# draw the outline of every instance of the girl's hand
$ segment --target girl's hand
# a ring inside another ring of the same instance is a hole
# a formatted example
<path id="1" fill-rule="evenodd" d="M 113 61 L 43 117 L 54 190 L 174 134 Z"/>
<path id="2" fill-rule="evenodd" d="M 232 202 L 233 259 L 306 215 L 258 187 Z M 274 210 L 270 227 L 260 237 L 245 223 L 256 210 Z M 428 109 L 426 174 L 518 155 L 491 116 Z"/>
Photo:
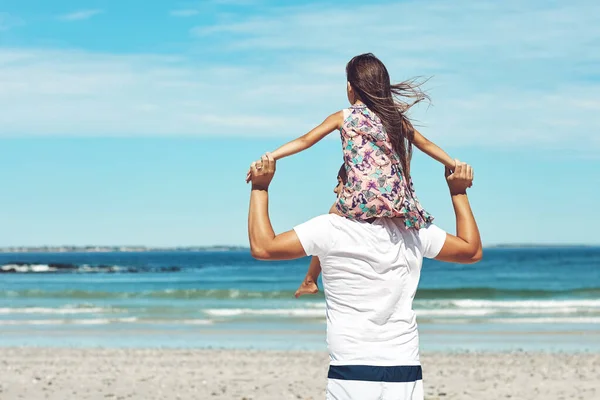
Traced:
<path id="1" fill-rule="evenodd" d="M 252 177 L 252 168 L 250 167 L 247 173 L 246 178 L 246 182 L 247 184 L 251 181 Z M 256 161 L 257 165 L 262 165 L 262 160 L 266 158 L 268 156 L 266 155 L 271 153 L 265 153 L 265 154 L 260 157 L 262 158 L 258 158 L 260 159 Z"/>

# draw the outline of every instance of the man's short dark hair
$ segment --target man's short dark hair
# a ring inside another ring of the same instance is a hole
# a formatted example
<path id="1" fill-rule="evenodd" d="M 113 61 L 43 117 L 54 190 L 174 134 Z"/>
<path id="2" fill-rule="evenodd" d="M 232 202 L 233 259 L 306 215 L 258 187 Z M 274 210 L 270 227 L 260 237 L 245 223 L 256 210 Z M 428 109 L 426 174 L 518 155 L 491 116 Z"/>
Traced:
<path id="1" fill-rule="evenodd" d="M 342 183 L 346 184 L 347 180 L 347 174 L 345 166 L 345 164 L 342 164 L 338 172 L 338 177 L 341 179 Z"/>

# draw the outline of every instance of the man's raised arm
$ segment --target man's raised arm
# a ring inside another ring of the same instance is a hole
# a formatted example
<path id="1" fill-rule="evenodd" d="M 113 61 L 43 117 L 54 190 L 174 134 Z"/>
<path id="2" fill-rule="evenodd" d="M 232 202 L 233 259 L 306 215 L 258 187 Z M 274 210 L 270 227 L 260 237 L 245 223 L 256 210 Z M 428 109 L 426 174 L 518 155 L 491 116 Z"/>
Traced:
<path id="1" fill-rule="evenodd" d="M 436 260 L 459 263 L 474 263 L 480 261 L 483 255 L 480 234 L 473 214 L 468 199 L 466 191 L 471 186 L 473 179 L 473 172 L 471 167 L 464 163 L 457 162 L 457 167 L 453 173 L 446 169 L 446 179 L 449 187 L 456 218 L 456 236 L 447 234 L 446 240 L 440 252 L 435 259 Z"/>
<path id="2" fill-rule="evenodd" d="M 268 210 L 268 189 L 275 172 L 276 162 L 268 152 L 259 163 L 253 162 L 251 166 L 251 178 L 252 185 L 248 221 L 248 231 L 251 253 L 254 258 L 262 260 L 283 260 L 300 258 L 306 256 L 305 251 L 297 235 L 293 230 L 277 235 L 275 234 L 270 221 Z"/>

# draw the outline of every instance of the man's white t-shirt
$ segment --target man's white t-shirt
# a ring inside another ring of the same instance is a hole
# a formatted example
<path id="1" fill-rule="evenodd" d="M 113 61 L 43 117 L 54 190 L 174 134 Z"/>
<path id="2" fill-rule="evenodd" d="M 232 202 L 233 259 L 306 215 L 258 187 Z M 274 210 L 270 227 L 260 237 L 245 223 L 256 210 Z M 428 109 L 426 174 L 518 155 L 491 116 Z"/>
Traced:
<path id="1" fill-rule="evenodd" d="M 355 221 L 332 214 L 317 217 L 294 228 L 297 235 L 307 255 L 319 257 L 322 269 L 323 287 L 326 301 L 327 339 L 332 365 L 375 365 L 380 366 L 419 365 L 419 341 L 416 318 L 412 305 L 419 281 L 423 257 L 433 258 L 438 255 L 446 240 L 446 232 L 433 225 L 419 230 L 407 229 L 401 220 L 386 218 L 377 219 L 372 223 Z"/>

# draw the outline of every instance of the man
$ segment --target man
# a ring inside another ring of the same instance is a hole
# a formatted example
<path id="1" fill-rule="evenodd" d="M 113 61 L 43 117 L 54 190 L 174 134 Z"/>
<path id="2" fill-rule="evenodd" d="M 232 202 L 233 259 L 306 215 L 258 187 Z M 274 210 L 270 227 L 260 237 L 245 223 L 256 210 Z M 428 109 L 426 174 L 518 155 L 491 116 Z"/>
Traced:
<path id="1" fill-rule="evenodd" d="M 327 388 L 327 399 L 337 400 L 406 399 L 423 400 L 422 373 L 419 358 L 419 343 L 415 313 L 411 308 L 418 284 L 423 257 L 458 263 L 471 263 L 479 261 L 482 256 L 481 240 L 466 194 L 467 188 L 471 186 L 473 175 L 471 167 L 458 161 L 455 172 L 445 171 L 456 216 L 457 234 L 451 235 L 432 225 L 416 231 L 405 228 L 404 224 L 396 219 L 380 218 L 370 223 L 350 220 L 334 214 L 322 215 L 279 235 L 274 233 L 268 214 L 268 188 L 275 172 L 275 160 L 267 153 L 260 162 L 251 164 L 252 188 L 249 215 L 249 236 L 252 256 L 262 260 L 284 260 L 317 255 L 321 261 L 327 320 L 327 340 L 330 356 L 330 365 Z"/>

